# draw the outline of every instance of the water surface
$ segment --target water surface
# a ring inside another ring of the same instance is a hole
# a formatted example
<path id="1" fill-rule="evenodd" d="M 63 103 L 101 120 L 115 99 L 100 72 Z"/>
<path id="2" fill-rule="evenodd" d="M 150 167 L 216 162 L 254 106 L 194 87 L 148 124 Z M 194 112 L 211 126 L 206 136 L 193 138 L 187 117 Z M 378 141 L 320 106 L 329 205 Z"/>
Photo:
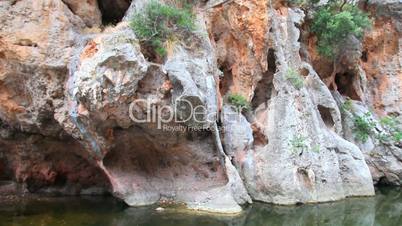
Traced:
<path id="1" fill-rule="evenodd" d="M 289 207 L 255 203 L 241 214 L 236 216 L 215 216 L 193 213 L 179 209 L 167 209 L 162 212 L 155 211 L 156 206 L 143 208 L 128 208 L 122 203 L 110 197 L 72 198 L 58 198 L 35 200 L 23 200 L 5 203 L 0 203 L 0 226 L 60 226 L 64 225 L 79 226 L 264 226 L 274 226 L 278 225 L 289 226 L 295 225 L 300 226 L 310 226 L 319 225 L 336 226 L 340 225 L 351 226 L 359 225 L 364 226 L 402 226 L 402 189 L 381 188 L 377 190 L 377 196 L 368 198 L 354 198 L 332 203 L 312 205 L 293 206 Z"/>

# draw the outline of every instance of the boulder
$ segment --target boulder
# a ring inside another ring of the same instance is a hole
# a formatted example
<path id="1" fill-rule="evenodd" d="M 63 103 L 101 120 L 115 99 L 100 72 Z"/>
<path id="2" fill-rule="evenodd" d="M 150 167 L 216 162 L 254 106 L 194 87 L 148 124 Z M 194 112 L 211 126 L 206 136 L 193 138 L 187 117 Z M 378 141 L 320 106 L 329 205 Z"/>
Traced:
<path id="1" fill-rule="evenodd" d="M 62 0 L 70 9 L 73 13 L 81 18 L 85 23 L 88 27 L 93 27 L 100 26 L 102 23 L 102 15 L 100 10 L 99 9 L 97 0 L 88 0 L 84 1 L 76 0 Z"/>

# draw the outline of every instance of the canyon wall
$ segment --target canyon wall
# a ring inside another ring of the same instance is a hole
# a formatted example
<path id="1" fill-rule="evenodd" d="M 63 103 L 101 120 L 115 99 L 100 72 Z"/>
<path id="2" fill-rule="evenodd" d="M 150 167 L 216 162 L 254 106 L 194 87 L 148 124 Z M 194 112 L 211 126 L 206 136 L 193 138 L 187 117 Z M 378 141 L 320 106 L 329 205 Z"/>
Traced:
<path id="1" fill-rule="evenodd" d="M 111 193 L 133 207 L 158 203 L 181 203 L 192 209 L 214 212 L 235 213 L 252 200 L 278 204 L 313 203 L 339 200 L 348 197 L 374 195 L 374 184 L 402 185 L 402 144 L 396 141 L 380 139 L 389 132 L 381 122 L 383 117 L 391 115 L 402 121 L 401 3 L 397 1 L 362 1 L 360 7 L 369 12 L 373 20 L 373 27 L 367 31 L 363 41 L 345 48 L 345 57 L 336 64 L 335 87 L 326 85 L 335 65 L 316 52 L 316 38 L 306 28 L 309 18 L 305 11 L 278 0 L 221 0 L 195 1 L 193 7 L 197 29 L 189 43 L 176 41 L 171 43 L 164 60 L 152 57 L 130 27 L 130 18 L 146 6 L 147 0 L 93 0 L 84 2 L 72 0 L 5 0 L 0 3 L 0 195 L 36 193 L 67 195 Z M 368 113 L 374 130 L 365 141 L 357 140 L 353 130 L 355 118 Z M 236 112 L 227 97 L 234 93 L 243 96 L 250 104 L 248 111 Z M 296 85 L 290 76 L 294 70 L 301 75 Z M 175 120 L 151 120 L 169 118 L 172 112 Z M 204 110 L 193 115 L 194 109 Z"/>

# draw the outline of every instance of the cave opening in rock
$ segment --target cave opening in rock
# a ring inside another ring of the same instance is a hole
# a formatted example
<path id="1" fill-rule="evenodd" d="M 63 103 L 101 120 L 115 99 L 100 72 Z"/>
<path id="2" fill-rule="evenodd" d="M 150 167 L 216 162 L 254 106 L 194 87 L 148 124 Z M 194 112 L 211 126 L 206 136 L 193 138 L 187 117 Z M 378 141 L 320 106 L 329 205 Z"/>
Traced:
<path id="1" fill-rule="evenodd" d="M 46 187 L 48 185 L 45 181 L 38 178 L 29 177 L 25 182 L 27 187 L 27 188 L 30 193 L 34 193 L 38 192 L 41 188 Z"/>
<path id="2" fill-rule="evenodd" d="M 7 164 L 8 161 L 4 158 L 0 158 L 0 182 L 3 181 L 11 181 L 13 177 L 12 172 L 9 168 Z"/>
<path id="3" fill-rule="evenodd" d="M 262 104 L 266 104 L 270 98 L 272 89 L 273 74 L 268 72 L 263 74 L 263 78 L 259 81 L 255 90 L 254 96 L 252 100 L 252 105 L 253 109 L 255 109 Z"/>
<path id="4" fill-rule="evenodd" d="M 54 182 L 54 186 L 58 187 L 62 187 L 66 185 L 67 183 L 67 179 L 66 175 L 60 174 L 59 173 L 56 177 L 55 181 Z"/>
<path id="5" fill-rule="evenodd" d="M 357 92 L 355 87 L 354 86 L 354 82 L 356 78 L 357 75 L 354 73 L 348 72 L 344 72 L 346 73 L 340 73 L 336 74 L 335 81 L 338 91 L 341 95 L 346 96 L 352 99 L 353 100 L 361 101 L 361 99 Z"/>
<path id="6" fill-rule="evenodd" d="M 275 50 L 271 48 L 268 51 L 267 59 L 268 65 L 268 70 L 269 72 L 274 74 L 276 72 L 277 68 L 276 63 L 276 59 Z"/>
<path id="7" fill-rule="evenodd" d="M 256 146 L 264 146 L 268 144 L 268 139 L 264 133 L 265 132 L 261 131 L 261 128 L 257 127 L 253 127 L 253 135 L 254 141 L 253 145 Z"/>
<path id="8" fill-rule="evenodd" d="M 99 9 L 100 9 L 102 16 L 102 24 L 105 25 L 110 25 L 110 24 L 114 25 L 120 22 L 123 18 L 130 5 L 132 0 L 98 0 Z"/>
<path id="9" fill-rule="evenodd" d="M 361 59 L 363 62 L 368 62 L 368 54 L 367 50 L 366 50 L 362 52 Z"/>
<path id="10" fill-rule="evenodd" d="M 275 53 L 274 49 L 270 48 L 268 52 L 267 60 L 268 64 L 268 69 L 263 75 L 260 81 L 259 81 L 255 90 L 254 96 L 252 100 L 252 105 L 253 109 L 255 109 L 262 104 L 267 103 L 270 98 L 272 89 L 272 83 L 274 74 L 276 71 L 276 60 Z"/>
<path id="11" fill-rule="evenodd" d="M 387 186 L 392 185 L 392 182 L 391 184 L 386 176 L 381 176 L 383 177 L 380 177 L 377 183 L 377 185 L 383 186 Z"/>
<path id="12" fill-rule="evenodd" d="M 223 73 L 223 77 L 220 79 L 219 86 L 219 90 L 221 95 L 223 96 L 227 94 L 229 92 L 230 88 L 233 84 L 233 77 L 231 69 L 229 69 L 229 67 L 225 65 L 224 65 L 220 67 L 220 69 Z"/>
<path id="13" fill-rule="evenodd" d="M 331 114 L 330 109 L 321 105 L 318 105 L 317 107 L 322 118 L 325 124 L 329 129 L 333 129 L 335 124 Z"/>
<path id="14" fill-rule="evenodd" d="M 212 150 L 208 147 L 214 146 L 212 138 L 203 133 L 189 132 L 181 135 L 177 134 L 163 134 L 158 130 L 154 130 L 150 128 L 143 128 L 135 127 L 128 131 L 120 130 L 115 130 L 115 134 L 121 141 L 107 154 L 103 160 L 103 165 L 111 177 L 119 183 L 119 186 L 115 192 L 119 193 L 124 191 L 133 194 L 152 193 L 167 197 L 174 194 L 178 191 L 183 192 L 191 192 L 195 187 L 201 190 L 217 186 L 222 186 L 227 183 L 227 180 L 219 160 L 216 156 L 216 150 Z M 199 148 L 204 151 L 194 150 L 194 147 Z"/>

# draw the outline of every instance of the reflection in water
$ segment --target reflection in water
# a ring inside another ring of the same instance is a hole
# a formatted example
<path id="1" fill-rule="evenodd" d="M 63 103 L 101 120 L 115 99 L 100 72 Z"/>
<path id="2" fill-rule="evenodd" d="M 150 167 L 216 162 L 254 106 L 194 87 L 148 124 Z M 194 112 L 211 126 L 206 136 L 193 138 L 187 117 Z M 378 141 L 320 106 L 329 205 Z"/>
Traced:
<path id="1" fill-rule="evenodd" d="M 214 216 L 199 214 L 182 210 L 168 209 L 162 212 L 155 212 L 155 207 L 137 208 L 127 208 L 122 203 L 110 198 L 51 199 L 39 201 L 25 201 L 12 204 L 0 204 L 0 225 L 15 226 L 39 225 L 52 226 L 70 225 L 75 226 L 129 226 L 133 225 L 148 226 L 243 226 L 281 225 L 286 226 L 292 225 L 305 226 L 323 225 L 334 226 L 342 225 L 351 226 L 378 226 L 392 226 L 402 225 L 402 189 L 397 189 L 382 188 L 377 191 L 376 197 L 366 198 L 355 198 L 337 202 L 314 205 L 307 205 L 287 207 L 256 203 L 241 214 L 236 216 Z"/>

